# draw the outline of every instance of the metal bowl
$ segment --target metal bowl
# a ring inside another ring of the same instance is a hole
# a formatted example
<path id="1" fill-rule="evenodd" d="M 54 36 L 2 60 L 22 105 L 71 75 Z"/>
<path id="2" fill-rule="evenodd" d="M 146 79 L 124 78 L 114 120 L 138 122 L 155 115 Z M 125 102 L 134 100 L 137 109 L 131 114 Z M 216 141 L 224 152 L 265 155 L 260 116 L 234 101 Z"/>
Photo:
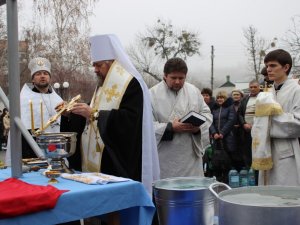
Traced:
<path id="1" fill-rule="evenodd" d="M 46 158 L 55 159 L 59 159 L 68 157 L 74 154 L 75 153 L 76 145 L 76 137 L 77 133 L 73 132 L 63 132 L 59 133 L 45 133 L 36 137 L 36 141 L 39 146 L 45 154 Z"/>

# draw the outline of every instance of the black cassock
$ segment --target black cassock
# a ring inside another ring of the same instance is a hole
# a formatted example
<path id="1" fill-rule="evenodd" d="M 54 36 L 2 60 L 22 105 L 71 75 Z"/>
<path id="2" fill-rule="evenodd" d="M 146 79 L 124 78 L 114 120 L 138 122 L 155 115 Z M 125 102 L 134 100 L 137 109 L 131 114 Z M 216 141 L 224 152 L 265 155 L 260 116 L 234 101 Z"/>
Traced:
<path id="1" fill-rule="evenodd" d="M 105 145 L 102 157 L 101 166 L 101 172 L 112 175 L 130 178 L 134 180 L 141 181 L 142 149 L 142 129 L 143 107 L 143 93 L 139 83 L 134 77 L 129 84 L 124 94 L 120 104 L 119 109 L 113 109 L 109 111 L 105 110 L 99 112 L 98 126 L 100 130 L 100 135 Z M 77 132 L 77 140 L 76 151 L 74 155 L 68 158 L 70 167 L 76 170 L 81 170 L 81 153 L 80 149 L 81 135 L 84 129 L 86 122 L 85 118 L 79 115 L 71 114 L 69 118 L 62 117 L 61 124 L 61 132 Z"/>

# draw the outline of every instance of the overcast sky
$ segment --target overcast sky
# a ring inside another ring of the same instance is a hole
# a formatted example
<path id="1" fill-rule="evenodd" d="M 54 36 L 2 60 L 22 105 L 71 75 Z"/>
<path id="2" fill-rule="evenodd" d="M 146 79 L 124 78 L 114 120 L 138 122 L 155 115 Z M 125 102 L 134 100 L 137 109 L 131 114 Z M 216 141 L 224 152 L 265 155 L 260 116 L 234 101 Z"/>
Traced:
<path id="1" fill-rule="evenodd" d="M 208 83 L 210 75 L 210 57 L 211 45 L 215 46 L 215 75 L 217 79 L 224 80 L 227 74 L 232 76 L 233 81 L 240 81 L 250 79 L 244 76 L 250 72 L 247 69 L 247 59 L 244 46 L 245 40 L 243 36 L 243 28 L 253 25 L 258 31 L 260 35 L 266 39 L 281 38 L 283 37 L 292 24 L 291 17 L 300 14 L 300 0 L 235 0 L 186 0 L 182 1 L 176 0 L 100 0 L 94 11 L 95 16 L 91 17 L 91 22 L 92 34 L 115 33 L 119 38 L 125 47 L 134 40 L 136 33 L 145 31 L 145 25 L 152 26 L 158 17 L 171 21 L 174 26 L 183 27 L 198 32 L 202 43 L 200 50 L 202 55 L 187 61 L 191 74 L 199 76 Z M 278 47 L 284 47 L 279 41 Z"/>

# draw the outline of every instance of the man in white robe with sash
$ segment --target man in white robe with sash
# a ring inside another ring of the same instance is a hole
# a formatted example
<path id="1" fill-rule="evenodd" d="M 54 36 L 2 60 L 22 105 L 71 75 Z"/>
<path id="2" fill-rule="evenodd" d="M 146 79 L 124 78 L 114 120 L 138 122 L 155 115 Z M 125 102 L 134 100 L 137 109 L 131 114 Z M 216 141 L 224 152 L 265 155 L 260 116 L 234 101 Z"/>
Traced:
<path id="1" fill-rule="evenodd" d="M 172 58 L 167 61 L 164 67 L 164 79 L 159 83 L 150 89 L 151 100 L 154 119 L 155 131 L 158 148 L 159 157 L 161 172 L 161 178 L 196 176 L 203 176 L 202 160 L 203 148 L 201 145 L 201 131 L 207 131 L 212 122 L 212 116 L 209 108 L 204 101 L 199 89 L 189 83 L 185 82 L 186 76 L 188 69 L 185 62 L 179 58 Z M 180 122 L 179 119 L 191 111 L 194 111 L 203 115 L 207 119 L 205 123 L 199 127 Z"/>
<path id="2" fill-rule="evenodd" d="M 41 128 L 42 124 L 46 124 L 49 119 L 56 114 L 55 108 L 59 103 L 63 102 L 62 98 L 58 95 L 50 85 L 51 79 L 51 65 L 48 59 L 39 57 L 33 59 L 29 62 L 28 67 L 31 72 L 31 83 L 25 83 L 21 91 L 20 95 L 20 99 L 21 119 L 27 130 L 31 133 L 33 128 L 35 130 Z M 22 158 L 31 158 L 36 157 L 36 155 L 31 148 L 25 139 L 22 136 Z M 60 119 L 59 119 L 44 131 L 46 132 L 60 132 Z M 9 141 L 6 157 L 6 161 L 7 165 L 10 165 L 10 143 Z"/>
<path id="3" fill-rule="evenodd" d="M 274 81 L 272 91 L 274 98 L 281 106 L 283 110 L 283 114 L 271 117 L 270 133 L 271 151 L 273 164 L 273 168 L 267 171 L 267 184 L 272 185 L 300 186 L 300 148 L 299 144 L 300 128 L 300 85 L 292 79 L 288 79 L 288 76 L 291 70 L 292 64 L 292 58 L 290 54 L 284 50 L 278 49 L 268 53 L 265 57 L 264 62 L 267 69 L 269 80 Z M 263 173 L 260 173 L 259 183 L 263 184 Z"/>
<path id="4" fill-rule="evenodd" d="M 91 53 L 94 69 L 99 81 L 90 104 L 80 103 L 76 103 L 69 118 L 69 123 L 75 124 L 79 122 L 78 115 L 85 119 L 86 125 L 83 131 L 81 139 L 82 158 L 82 170 L 90 172 L 101 172 L 113 175 L 125 177 L 142 182 L 149 193 L 151 193 L 153 181 L 159 179 L 159 170 L 157 150 L 154 133 L 152 118 L 151 106 L 148 89 L 142 78 L 130 61 L 118 39 L 115 35 L 98 35 L 90 38 L 91 48 Z"/>

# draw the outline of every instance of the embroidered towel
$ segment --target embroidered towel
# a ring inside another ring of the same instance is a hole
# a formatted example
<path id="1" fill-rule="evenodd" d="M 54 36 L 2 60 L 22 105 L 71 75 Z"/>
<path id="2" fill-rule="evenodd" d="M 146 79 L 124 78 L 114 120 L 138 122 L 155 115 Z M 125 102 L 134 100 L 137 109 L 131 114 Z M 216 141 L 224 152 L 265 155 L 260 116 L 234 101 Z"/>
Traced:
<path id="1" fill-rule="evenodd" d="M 65 173 L 61 174 L 62 179 L 63 178 L 72 180 L 88 184 L 105 184 L 109 183 L 120 182 L 128 181 L 131 179 L 120 177 L 118 177 L 101 173 L 88 173 L 72 174 Z"/>

